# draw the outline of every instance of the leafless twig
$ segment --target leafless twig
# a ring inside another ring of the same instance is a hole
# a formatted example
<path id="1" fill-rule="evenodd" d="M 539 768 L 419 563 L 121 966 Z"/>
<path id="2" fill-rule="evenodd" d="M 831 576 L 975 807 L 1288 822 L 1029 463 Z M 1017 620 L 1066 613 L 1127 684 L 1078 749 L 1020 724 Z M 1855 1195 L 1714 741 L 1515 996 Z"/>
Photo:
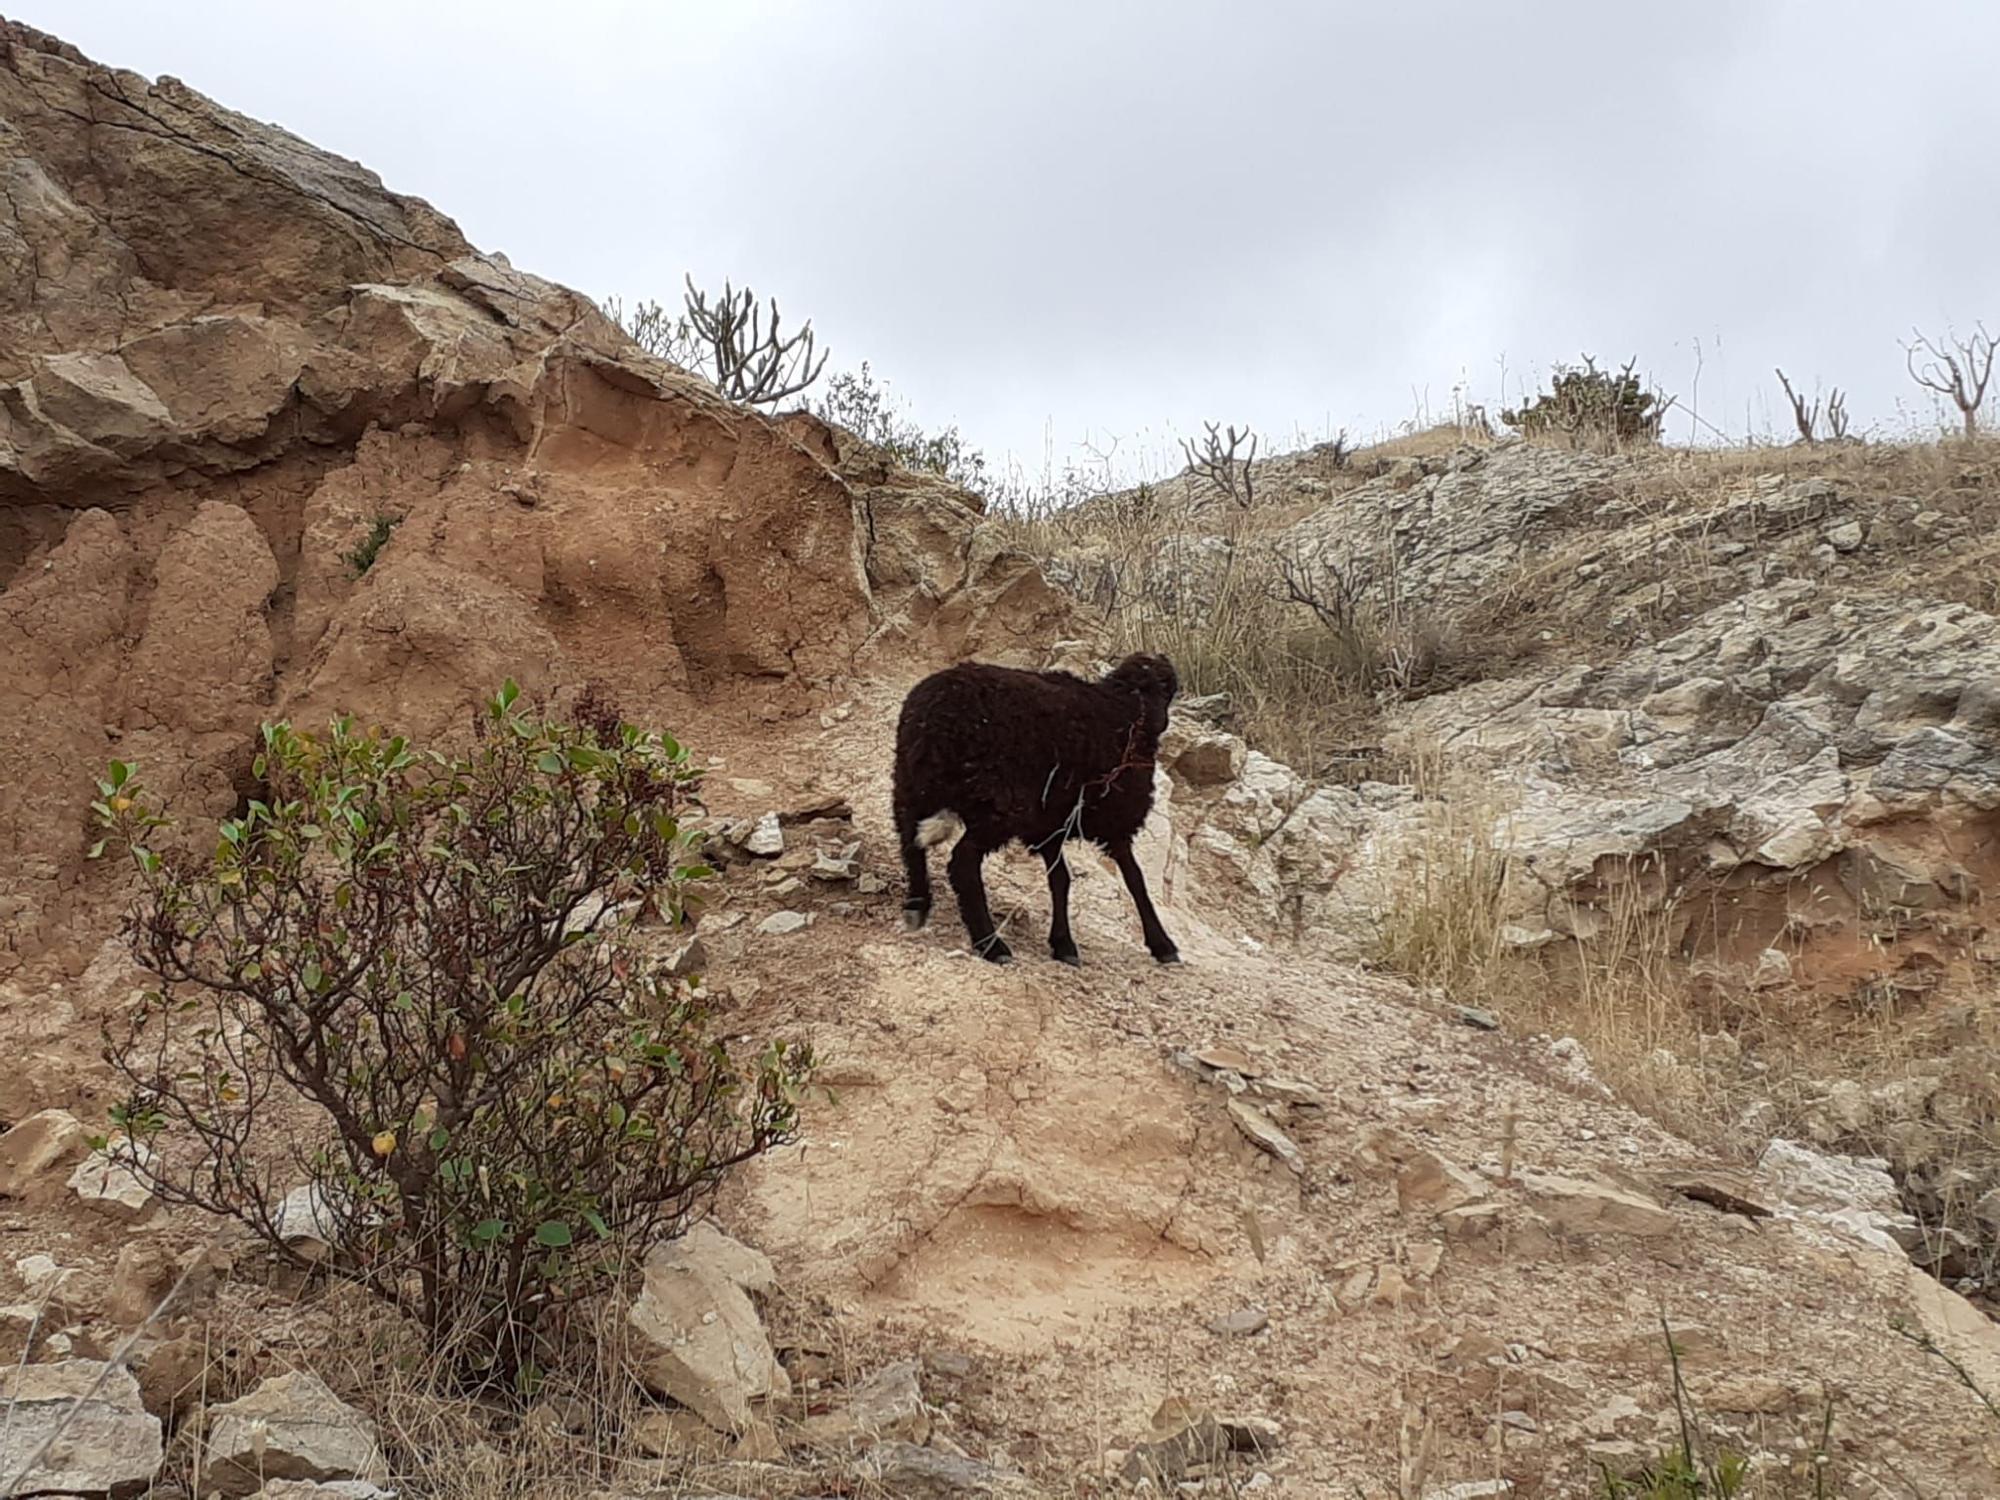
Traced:
<path id="1" fill-rule="evenodd" d="M 1927 1332 L 1915 1329 L 1900 1321 L 1891 1321 L 1891 1332 L 1924 1353 L 1937 1359 L 1947 1366 L 1960 1384 L 1967 1388 L 1995 1420 L 2000 1420 L 2000 1404 L 1975 1379 L 1963 1362 L 1944 1348 Z"/>
<path id="2" fill-rule="evenodd" d="M 1790 403 L 1801 443 L 1812 445 L 1818 441 L 1818 427 L 1821 410 L 1821 402 L 1816 398 L 1808 405 L 1805 396 L 1795 391 L 1782 369 L 1778 367 L 1775 372 Z M 1837 403 L 1842 399 L 1836 390 L 1834 399 Z"/>
<path id="3" fill-rule="evenodd" d="M 1974 438 L 1978 432 L 1977 418 L 1993 368 L 1997 344 L 1981 322 L 1969 337 L 1962 339 L 1948 331 L 1942 345 L 1914 328 L 1912 342 L 1905 346 L 1907 367 L 1912 379 L 1919 385 L 1951 400 L 1961 414 L 1964 436 Z"/>
<path id="4" fill-rule="evenodd" d="M 1218 432 L 1218 423 L 1205 423 L 1206 436 L 1199 448 L 1192 440 L 1182 439 L 1190 471 L 1208 478 L 1241 509 L 1250 509 L 1254 499 L 1253 465 L 1259 440 L 1247 428 L 1241 433 L 1232 425 L 1223 432 Z M 1237 451 L 1246 438 L 1250 441 L 1247 454 L 1239 460 Z"/>

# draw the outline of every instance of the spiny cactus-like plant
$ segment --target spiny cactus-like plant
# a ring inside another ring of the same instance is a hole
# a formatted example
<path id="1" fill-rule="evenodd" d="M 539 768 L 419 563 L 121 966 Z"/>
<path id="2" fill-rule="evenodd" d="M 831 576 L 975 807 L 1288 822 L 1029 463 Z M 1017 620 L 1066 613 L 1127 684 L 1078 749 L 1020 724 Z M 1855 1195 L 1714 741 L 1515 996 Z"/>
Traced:
<path id="1" fill-rule="evenodd" d="M 1528 438 L 1554 441 L 1581 447 L 1615 447 L 1636 443 L 1657 443 L 1672 399 L 1649 387 L 1635 372 L 1636 358 L 1615 372 L 1597 369 L 1593 356 L 1585 356 L 1582 367 L 1558 365 L 1552 377 L 1551 389 L 1516 409 L 1502 411 L 1502 421 Z"/>
<path id="2" fill-rule="evenodd" d="M 640 302 L 628 316 L 618 298 L 607 301 L 606 310 L 646 352 L 703 375 L 729 400 L 767 407 L 804 392 L 817 381 L 829 356 L 816 348 L 816 336 L 809 319 L 789 336 L 781 333 L 781 317 L 775 298 L 768 300 L 768 313 L 750 287 L 739 290 L 727 282 L 719 296 L 699 290 L 687 276 L 682 313 L 674 315 L 657 302 Z"/>

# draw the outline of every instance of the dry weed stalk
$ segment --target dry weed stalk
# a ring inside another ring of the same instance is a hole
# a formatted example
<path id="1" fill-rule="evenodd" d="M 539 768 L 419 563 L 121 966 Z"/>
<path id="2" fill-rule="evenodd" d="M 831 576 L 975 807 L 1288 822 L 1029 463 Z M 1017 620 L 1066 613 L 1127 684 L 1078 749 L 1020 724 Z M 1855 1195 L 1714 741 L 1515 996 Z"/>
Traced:
<path id="1" fill-rule="evenodd" d="M 1429 1477 L 1438 1457 L 1438 1428 L 1427 1407 L 1420 1405 L 1405 1405 L 1398 1429 L 1398 1500 L 1422 1500 L 1429 1492 Z"/>
<path id="2" fill-rule="evenodd" d="M 1780 367 L 1775 371 L 1791 407 L 1801 443 L 1810 446 L 1819 442 L 1819 425 L 1822 414 L 1826 417 L 1829 436 L 1835 441 L 1844 441 L 1848 434 L 1848 417 L 1845 405 L 1845 394 L 1835 386 L 1826 398 L 1823 405 L 1817 395 L 1809 405 L 1804 395 L 1795 390 Z"/>

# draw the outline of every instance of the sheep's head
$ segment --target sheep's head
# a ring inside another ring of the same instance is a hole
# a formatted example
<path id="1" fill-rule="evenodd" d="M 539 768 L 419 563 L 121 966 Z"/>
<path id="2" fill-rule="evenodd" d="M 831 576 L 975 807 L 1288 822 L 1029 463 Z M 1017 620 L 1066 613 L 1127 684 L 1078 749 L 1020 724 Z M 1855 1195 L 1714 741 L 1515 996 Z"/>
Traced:
<path id="1" fill-rule="evenodd" d="M 1169 705 L 1178 691 L 1178 676 L 1171 662 L 1165 656 L 1135 652 L 1120 662 L 1105 679 L 1107 683 L 1139 695 L 1145 707 L 1147 727 L 1156 735 L 1164 729 Z"/>

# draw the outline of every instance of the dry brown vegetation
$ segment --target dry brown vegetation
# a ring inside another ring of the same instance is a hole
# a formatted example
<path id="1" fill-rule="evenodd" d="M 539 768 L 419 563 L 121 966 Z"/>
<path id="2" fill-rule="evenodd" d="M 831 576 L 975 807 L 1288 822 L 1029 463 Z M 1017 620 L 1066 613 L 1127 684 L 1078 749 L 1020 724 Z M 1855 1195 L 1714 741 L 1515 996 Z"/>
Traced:
<path id="1" fill-rule="evenodd" d="M 1344 559 L 1301 555 L 1273 544 L 1279 532 L 1402 461 L 1421 463 L 1488 441 L 1466 427 L 1447 422 L 1360 450 L 1338 465 L 1311 450 L 1288 461 L 1324 486 L 1325 498 L 1306 503 L 1273 484 L 1252 509 L 1233 504 L 1213 485 L 1185 474 L 1120 492 L 1072 485 L 1065 494 L 1007 498 L 994 509 L 1015 544 L 1039 559 L 1100 615 L 1115 648 L 1166 652 L 1180 665 L 1188 693 L 1231 695 L 1235 724 L 1252 746 L 1311 774 L 1339 780 L 1405 778 L 1378 754 L 1381 705 L 1507 674 L 1537 660 L 1592 660 L 1631 642 L 1630 628 L 1614 629 L 1601 601 L 1614 593 L 1643 594 L 1635 616 L 1651 634 L 1670 631 L 1741 587 L 1728 559 L 1741 546 L 1770 542 L 1721 515 L 1725 502 L 1755 483 L 1819 478 L 1914 500 L 1924 510 L 1972 521 L 1975 534 L 2000 538 L 2000 443 L 1821 444 L 1682 450 L 1641 447 L 1647 458 L 1619 471 L 1604 509 L 1641 540 L 1592 591 L 1572 587 L 1578 569 L 1602 551 L 1603 534 L 1587 524 L 1558 539 L 1473 605 L 1447 614 L 1375 584 L 1346 600 L 1332 576 Z M 1948 557 L 1921 533 L 1883 536 L 1866 587 L 2000 610 L 2000 559 L 1991 545 L 1962 548 Z"/>
<path id="2" fill-rule="evenodd" d="M 1418 758 L 1415 774 L 1437 810 L 1395 887 L 1373 961 L 1428 990 L 1502 1015 L 1513 1030 L 1580 1041 L 1597 1076 L 1626 1100 L 1692 1141 L 1728 1158 L 1775 1135 L 1825 1139 L 1824 1101 L 1829 1081 L 1852 1081 L 1872 1095 L 1921 1083 L 1952 1105 L 1918 1137 L 1905 1136 L 1906 1122 L 1883 1121 L 1843 1132 L 1838 1147 L 1892 1162 L 1929 1240 L 1917 1259 L 1982 1282 L 2000 1267 L 1988 1206 L 1982 1211 L 1972 1184 L 1991 1180 L 2000 1161 L 2000 1002 L 1990 994 L 1943 1004 L 1901 1000 L 1887 988 L 1873 1004 L 1836 999 L 1806 986 L 1752 990 L 1731 979 L 1702 940 L 1717 893 L 1697 879 L 1674 879 L 1657 857 L 1639 857 L 1605 879 L 1591 939 L 1524 948 L 1508 942 L 1497 899 L 1508 855 L 1507 812 L 1496 802 L 1451 785 L 1434 759 Z"/>
<path id="3" fill-rule="evenodd" d="M 1412 603 L 1380 599 L 1345 575 L 1343 560 L 1285 548 L 1276 535 L 1317 508 L 1292 498 L 1246 508 L 1192 473 L 1125 491 L 1009 499 L 995 510 L 1015 544 L 1036 557 L 1098 613 L 1116 650 L 1160 651 L 1175 660 L 1187 695 L 1228 694 L 1234 723 L 1254 747 L 1311 774 L 1343 781 L 1396 778 L 1380 747 L 1379 700 L 1384 693 L 1419 695 L 1481 674 L 1469 660 L 1468 638 L 1445 620 L 1428 618 Z M 1299 461 L 1338 494 L 1384 471 L 1397 459 L 1447 452 L 1462 440 L 1456 427 L 1420 432 L 1352 455 L 1314 450 Z"/>

